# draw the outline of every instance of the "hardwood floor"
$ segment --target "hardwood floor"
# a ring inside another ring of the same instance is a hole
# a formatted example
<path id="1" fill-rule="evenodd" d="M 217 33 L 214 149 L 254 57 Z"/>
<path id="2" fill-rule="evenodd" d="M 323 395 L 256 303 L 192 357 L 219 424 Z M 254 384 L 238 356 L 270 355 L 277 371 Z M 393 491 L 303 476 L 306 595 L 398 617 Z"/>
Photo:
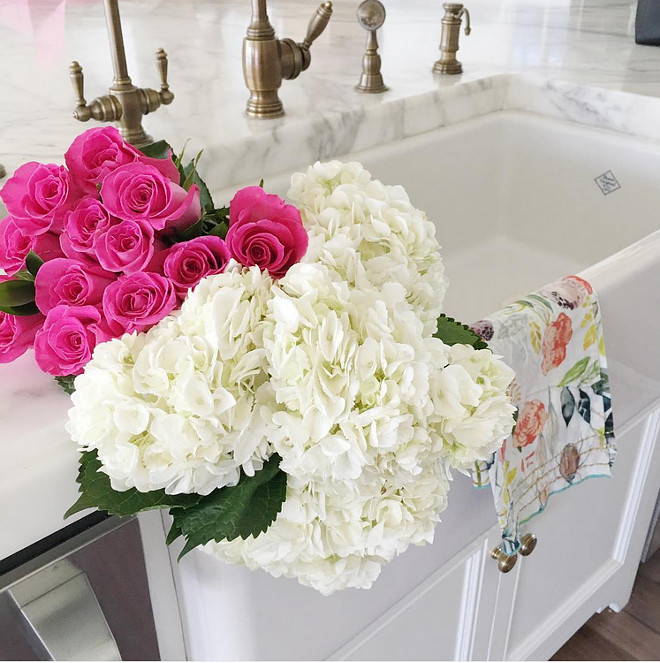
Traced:
<path id="1" fill-rule="evenodd" d="M 551 659 L 557 661 L 640 660 L 648 661 L 660 659 L 660 550 L 653 557 L 640 567 L 629 603 L 619 614 L 608 609 L 599 614 L 594 615 Z"/>

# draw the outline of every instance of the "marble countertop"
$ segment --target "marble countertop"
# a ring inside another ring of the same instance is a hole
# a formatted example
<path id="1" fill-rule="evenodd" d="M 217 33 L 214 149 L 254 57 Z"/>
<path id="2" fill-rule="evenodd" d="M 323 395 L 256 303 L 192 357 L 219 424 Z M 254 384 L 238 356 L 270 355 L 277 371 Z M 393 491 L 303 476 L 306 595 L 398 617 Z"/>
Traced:
<path id="1" fill-rule="evenodd" d="M 315 119 L 350 134 L 357 115 L 420 94 L 441 91 L 499 73 L 520 73 L 660 97 L 660 49 L 633 44 L 635 0 L 468 0 L 474 30 L 468 38 L 462 35 L 459 56 L 466 72 L 459 76 L 432 76 L 431 67 L 437 57 L 443 11 L 439 0 L 386 0 L 388 19 L 379 33 L 384 78 L 391 90 L 381 95 L 363 95 L 352 89 L 359 77 L 366 34 L 355 21 L 356 0 L 335 0 L 331 24 L 313 46 L 312 66 L 295 81 L 284 81 L 280 92 L 288 117 L 267 121 L 250 119 L 243 114 L 247 94 L 242 77 L 241 44 L 250 15 L 250 0 L 120 0 L 129 70 L 136 85 L 156 87 L 155 50 L 162 45 L 170 55 L 170 82 L 176 98 L 173 104 L 146 118 L 145 125 L 155 138 L 166 137 L 176 145 L 190 139 L 192 149 L 210 144 L 242 144 L 241 154 L 250 159 L 250 145 L 266 135 L 284 151 L 287 145 L 278 141 L 278 132 Z M 71 119 L 73 96 L 67 67 L 74 58 L 84 66 L 86 99 L 105 93 L 112 76 L 101 0 L 0 0 L 0 43 L 2 47 L 0 94 L 0 159 L 9 171 L 27 158 L 58 160 L 71 139 L 86 126 Z M 270 0 L 269 15 L 279 37 L 302 38 L 316 0 Z"/>
<path id="2" fill-rule="evenodd" d="M 466 72 L 461 76 L 434 77 L 429 70 L 438 55 L 442 9 L 438 0 L 385 0 L 389 18 L 379 35 L 385 80 L 391 90 L 382 95 L 360 95 L 353 88 L 359 77 L 365 34 L 354 19 L 357 0 L 335 0 L 335 12 L 327 31 L 314 44 L 311 68 L 297 80 L 283 82 L 281 93 L 287 117 L 268 121 L 251 120 L 243 114 L 247 93 L 241 75 L 241 43 L 250 15 L 249 0 L 120 0 L 129 68 L 136 85 L 157 87 L 153 52 L 162 45 L 170 55 L 170 84 L 176 96 L 174 103 L 145 118 L 145 127 L 156 138 L 166 137 L 174 146 L 190 140 L 190 152 L 206 148 L 202 171 L 216 190 L 261 174 L 279 173 L 291 166 L 352 151 L 491 111 L 512 108 L 535 111 L 660 140 L 660 98 L 660 59 L 660 49 L 633 44 L 635 1 L 614 0 L 469 0 L 474 32 L 467 38 L 462 34 L 459 55 Z M 0 0 L 0 100 L 0 160 L 10 172 L 25 160 L 58 161 L 74 136 L 88 126 L 71 119 L 73 96 L 68 76 L 69 61 L 77 58 L 85 70 L 87 100 L 105 92 L 112 77 L 101 0 Z M 30 353 L 13 364 L 0 367 L 0 530 L 11 534 L 0 538 L 0 559 L 62 527 L 62 512 L 75 500 L 76 453 L 63 428 L 69 400 L 37 369 Z M 278 36 L 301 39 L 317 2 L 309 0 L 272 0 L 269 13 Z M 4 507 L 21 494 L 21 510 Z"/>

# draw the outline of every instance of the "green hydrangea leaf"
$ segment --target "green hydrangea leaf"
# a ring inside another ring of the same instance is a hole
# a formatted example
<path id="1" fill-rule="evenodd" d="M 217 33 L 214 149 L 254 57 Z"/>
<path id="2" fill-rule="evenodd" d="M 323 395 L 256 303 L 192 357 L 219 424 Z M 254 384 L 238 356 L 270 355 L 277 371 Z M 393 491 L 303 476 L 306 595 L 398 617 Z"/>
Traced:
<path id="1" fill-rule="evenodd" d="M 434 336 L 438 338 L 448 345 L 461 344 L 471 345 L 476 349 L 487 349 L 488 345 L 481 339 L 482 338 L 467 326 L 442 313 L 438 320 L 438 328 Z"/>
<path id="2" fill-rule="evenodd" d="M 64 392 L 70 395 L 74 393 L 75 389 L 74 382 L 76 376 L 72 375 L 68 375 L 66 376 L 58 376 L 54 378 L 56 382 Z"/>
<path id="3" fill-rule="evenodd" d="M 79 472 L 77 479 L 81 496 L 77 501 L 65 514 L 65 518 L 87 508 L 95 508 L 113 515 L 122 516 L 132 515 L 147 510 L 181 507 L 189 507 L 194 505 L 203 497 L 195 494 L 182 494 L 170 495 L 161 490 L 146 492 L 141 492 L 134 488 L 124 491 L 117 491 L 112 488 L 108 475 L 101 471 L 102 465 L 95 450 L 81 453 Z"/>
<path id="4" fill-rule="evenodd" d="M 187 541 L 178 559 L 193 549 L 210 541 L 232 540 L 239 537 L 245 539 L 251 535 L 255 537 L 268 529 L 279 513 L 286 496 L 287 474 L 278 468 L 282 459 L 275 453 L 254 476 L 242 475 L 237 485 L 218 489 L 203 498 L 194 506 L 187 508 L 173 508 L 170 513 L 173 517 L 173 524 L 168 537 L 168 543 L 174 540 L 182 534 Z"/>

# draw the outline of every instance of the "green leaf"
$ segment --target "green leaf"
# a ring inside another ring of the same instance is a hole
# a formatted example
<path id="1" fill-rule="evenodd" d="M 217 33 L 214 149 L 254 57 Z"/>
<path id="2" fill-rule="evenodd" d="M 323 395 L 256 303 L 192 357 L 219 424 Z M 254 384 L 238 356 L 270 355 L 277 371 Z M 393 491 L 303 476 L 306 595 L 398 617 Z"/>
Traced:
<path id="1" fill-rule="evenodd" d="M 176 540 L 183 534 L 181 530 L 173 520 L 172 525 L 166 537 L 166 545 L 170 545 Z M 170 510 L 170 514 L 172 514 L 174 510 Z"/>
<path id="2" fill-rule="evenodd" d="M 38 308 L 34 302 L 15 307 L 4 306 L 0 306 L 0 311 L 4 312 L 11 315 L 22 317 L 34 315 L 40 312 Z"/>
<path id="3" fill-rule="evenodd" d="M 35 287 L 32 281 L 20 279 L 5 281 L 0 283 L 0 311 L 10 314 L 20 316 L 32 315 L 39 312 L 37 307 L 34 302 L 35 296 Z"/>
<path id="4" fill-rule="evenodd" d="M 23 280 L 10 280 L 0 283 L 0 305 L 5 306 L 20 306 L 34 301 L 35 295 L 35 287 L 33 283 Z"/>
<path id="5" fill-rule="evenodd" d="M 226 237 L 228 231 L 228 227 L 227 223 L 223 221 L 217 224 L 208 234 L 210 235 L 217 236 L 223 239 Z"/>
<path id="6" fill-rule="evenodd" d="M 183 242 L 188 241 L 197 237 L 204 235 L 204 221 L 205 220 L 201 219 L 195 223 L 184 230 L 176 232 L 176 242 Z"/>
<path id="7" fill-rule="evenodd" d="M 590 357 L 583 357 L 570 369 L 568 371 L 558 386 L 563 387 L 576 382 L 583 376 L 589 362 Z"/>
<path id="8" fill-rule="evenodd" d="M 43 264 L 44 264 L 44 260 L 33 251 L 31 250 L 28 254 L 26 258 L 26 266 L 29 273 L 34 277 L 36 277 L 38 271 Z"/>
<path id="9" fill-rule="evenodd" d="M 74 382 L 76 375 L 68 375 L 66 376 L 56 376 L 54 379 L 60 387 L 66 393 L 70 395 L 74 393 L 75 389 Z"/>
<path id="10" fill-rule="evenodd" d="M 193 177 L 196 171 L 198 163 L 202 156 L 203 150 L 201 150 L 194 159 L 190 161 L 188 165 L 184 167 L 183 172 L 185 177 L 183 182 L 181 186 L 188 191 L 193 183 Z"/>
<path id="11" fill-rule="evenodd" d="M 20 270 L 13 275 L 14 279 L 32 282 L 36 281 L 35 280 L 35 276 L 27 270 Z"/>
<path id="12" fill-rule="evenodd" d="M 438 338 L 448 345 L 461 344 L 471 345 L 476 349 L 487 349 L 488 345 L 481 339 L 482 338 L 467 326 L 443 314 L 438 318 L 438 328 L 434 336 Z"/>
<path id="13" fill-rule="evenodd" d="M 209 190 L 205 182 L 201 178 L 196 170 L 195 170 L 193 174 L 193 184 L 195 184 L 199 187 L 200 191 L 200 201 L 202 208 L 208 212 L 212 212 L 214 209 L 214 204 Z"/>
<path id="14" fill-rule="evenodd" d="M 112 488 L 108 475 L 101 471 L 102 465 L 95 450 L 81 453 L 79 473 L 77 479 L 81 496 L 77 501 L 65 514 L 64 518 L 88 508 L 95 508 L 113 515 L 123 516 L 135 514 L 146 510 L 192 506 L 198 502 L 202 496 L 194 494 L 183 494 L 169 495 L 163 490 L 147 492 L 141 492 L 133 488 L 126 491 L 117 491 Z"/>
<path id="15" fill-rule="evenodd" d="M 264 187 L 264 179 L 262 178 L 259 183 L 259 187 L 263 189 Z"/>
<path id="16" fill-rule="evenodd" d="M 145 156 L 158 159 L 167 159 L 172 151 L 171 147 L 165 140 L 161 140 L 147 145 L 140 148 L 138 148 Z"/>
<path id="17" fill-rule="evenodd" d="M 198 504 L 189 508 L 180 509 L 176 508 L 171 511 L 174 521 L 173 526 L 168 535 L 168 540 L 175 540 L 180 533 L 185 537 L 186 543 L 178 559 L 191 550 L 210 541 L 232 540 L 239 537 L 245 539 L 251 535 L 255 536 L 267 530 L 279 513 L 286 496 L 287 474 L 278 468 L 282 459 L 275 453 L 254 476 L 250 477 L 243 474 L 236 486 L 218 489 L 200 500 Z"/>

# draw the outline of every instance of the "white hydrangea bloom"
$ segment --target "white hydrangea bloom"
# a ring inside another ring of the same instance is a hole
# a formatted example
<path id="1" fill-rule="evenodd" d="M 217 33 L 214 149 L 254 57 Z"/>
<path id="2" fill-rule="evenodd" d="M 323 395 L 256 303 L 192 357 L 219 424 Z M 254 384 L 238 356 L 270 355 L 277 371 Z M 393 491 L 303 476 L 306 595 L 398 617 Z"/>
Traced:
<path id="1" fill-rule="evenodd" d="M 267 425 L 260 413 L 263 402 L 272 397 L 272 390 L 267 388 L 266 361 L 261 328 L 271 294 L 272 279 L 257 268 L 242 270 L 234 263 L 222 274 L 203 280 L 178 311 L 145 333 L 127 335 L 98 346 L 84 373 L 78 377 L 67 429 L 81 449 L 96 450 L 114 489 L 123 490 L 134 487 L 141 491 L 164 489 L 168 493 L 210 493 L 213 489 L 238 483 L 241 468 L 249 476 L 263 467 L 263 462 L 272 452 L 267 440 Z"/>
<path id="2" fill-rule="evenodd" d="M 282 512 L 266 532 L 255 538 L 208 544 L 204 549 L 227 561 L 242 562 L 250 568 L 262 568 L 276 576 L 294 577 L 326 594 L 348 587 L 370 587 L 383 565 L 412 545 L 432 541 L 435 524 L 445 506 L 448 488 L 441 439 L 427 430 L 426 417 L 434 411 L 429 394 L 429 365 L 432 353 L 440 354 L 435 363 L 444 363 L 447 347 L 435 339 L 423 339 L 423 326 L 407 301 L 405 288 L 397 284 L 385 284 L 381 293 L 349 287 L 336 272 L 319 263 L 296 265 L 278 282 L 263 336 L 277 407 L 268 416 L 274 425 L 269 439 L 282 459 L 280 467 L 288 474 L 287 498 Z"/>
<path id="3" fill-rule="evenodd" d="M 434 226 L 411 205 L 403 188 L 384 186 L 358 164 L 330 163 L 317 165 L 293 177 L 290 196 L 301 211 L 310 239 L 307 256 L 276 282 L 254 267 L 248 270 L 231 263 L 223 274 L 207 277 L 188 296 L 181 309 L 148 331 L 101 344 L 76 384 L 68 430 L 82 449 L 96 449 L 114 488 L 208 494 L 213 488 L 237 484 L 241 471 L 252 476 L 275 451 L 287 476 L 287 498 L 276 521 L 260 536 L 208 544 L 202 548 L 221 559 L 298 580 L 326 594 L 348 587 L 369 588 L 385 564 L 410 546 L 432 542 L 436 523 L 447 502 L 449 465 L 462 469 L 491 453 L 511 430 L 513 409 L 505 393 L 513 373 L 489 352 L 463 346 L 449 347 L 433 337 L 446 286 Z"/>
<path id="4" fill-rule="evenodd" d="M 404 187 L 383 185 L 379 180 L 374 180 L 360 163 L 318 162 L 304 173 L 294 173 L 288 198 L 299 207 L 310 236 L 310 245 L 304 262 L 324 264 L 338 272 L 350 287 L 365 288 L 374 286 L 381 288 L 388 283 L 398 283 L 406 289 L 408 302 L 423 323 L 425 334 L 435 332 L 447 286 L 438 243 L 435 237 L 435 226 L 427 219 L 426 214 L 412 206 Z"/>
<path id="5" fill-rule="evenodd" d="M 489 350 L 477 350 L 468 345 L 457 344 L 448 349 L 447 364 L 443 367 L 435 365 L 430 377 L 430 394 L 433 404 L 433 414 L 428 419 L 431 430 L 445 442 L 443 452 L 448 454 L 451 465 L 463 472 L 471 467 L 475 461 L 487 458 L 502 445 L 503 441 L 512 431 L 514 408 L 506 391 L 514 377 L 514 371 Z"/>

